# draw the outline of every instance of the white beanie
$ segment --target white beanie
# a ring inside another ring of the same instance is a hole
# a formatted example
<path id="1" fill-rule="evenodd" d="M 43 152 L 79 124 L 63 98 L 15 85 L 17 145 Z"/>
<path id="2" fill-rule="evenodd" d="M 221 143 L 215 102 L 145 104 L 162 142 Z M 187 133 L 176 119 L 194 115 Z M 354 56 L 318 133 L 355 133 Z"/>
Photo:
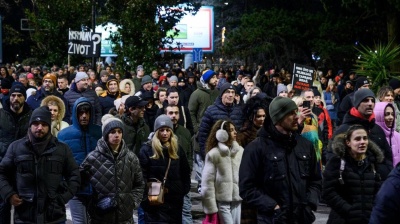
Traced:
<path id="1" fill-rule="evenodd" d="M 77 73 L 74 80 L 75 80 L 75 83 L 79 82 L 81 80 L 86 78 L 87 80 L 88 76 L 86 72 L 77 72 Z"/>

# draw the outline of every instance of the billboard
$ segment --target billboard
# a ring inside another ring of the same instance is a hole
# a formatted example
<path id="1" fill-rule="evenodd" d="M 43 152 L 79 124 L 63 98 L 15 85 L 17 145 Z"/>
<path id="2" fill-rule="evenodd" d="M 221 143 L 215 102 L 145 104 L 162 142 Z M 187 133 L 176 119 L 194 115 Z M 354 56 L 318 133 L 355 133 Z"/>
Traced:
<path id="1" fill-rule="evenodd" d="M 192 53 L 195 48 L 201 48 L 203 52 L 208 53 L 213 52 L 214 32 L 214 15 L 212 6 L 202 6 L 196 14 L 197 15 L 192 15 L 191 13 L 187 13 L 175 26 L 175 28 L 180 30 L 178 36 L 174 37 L 174 41 L 172 44 L 168 45 L 161 49 L 161 53 L 162 52 L 170 51 L 168 47 L 176 48 L 180 44 L 180 49 L 179 53 Z M 170 31 L 166 34 L 169 34 L 174 31 Z"/>
<path id="2" fill-rule="evenodd" d="M 111 41 L 109 38 L 111 34 L 111 33 L 118 32 L 118 28 L 115 24 L 108 22 L 110 23 L 108 23 L 104 25 L 100 25 L 96 26 L 95 30 L 97 33 L 101 33 L 101 51 L 100 49 L 101 55 L 99 56 L 104 57 L 114 57 L 118 56 L 113 52 L 114 43 L 113 45 Z"/>

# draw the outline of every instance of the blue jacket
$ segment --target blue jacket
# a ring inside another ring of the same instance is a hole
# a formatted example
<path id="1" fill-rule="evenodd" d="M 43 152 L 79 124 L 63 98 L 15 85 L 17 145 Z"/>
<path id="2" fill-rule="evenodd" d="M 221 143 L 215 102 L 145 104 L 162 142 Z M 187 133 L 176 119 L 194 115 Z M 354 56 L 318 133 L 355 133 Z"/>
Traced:
<path id="1" fill-rule="evenodd" d="M 215 101 L 213 105 L 209 106 L 204 113 L 200 125 L 198 135 L 198 140 L 202 157 L 205 158 L 205 145 L 209 134 L 215 122 L 221 119 L 231 120 L 235 126 L 238 131 L 243 123 L 243 115 L 241 107 L 237 105 L 225 106 L 222 102 L 221 97 L 218 97 Z"/>
<path id="2" fill-rule="evenodd" d="M 93 119 L 94 109 L 90 102 L 87 98 L 81 97 L 75 103 L 73 107 L 72 114 L 72 125 L 66 128 L 61 130 L 58 134 L 58 139 L 62 142 L 66 143 L 71 149 L 76 162 L 80 165 L 89 153 L 95 149 L 97 145 L 97 142 L 102 136 L 101 126 L 95 125 Z M 82 130 L 79 123 L 77 110 L 77 106 L 85 103 L 91 105 L 91 110 L 90 123 L 88 128 L 86 131 Z M 89 190 L 85 190 L 86 193 Z"/>

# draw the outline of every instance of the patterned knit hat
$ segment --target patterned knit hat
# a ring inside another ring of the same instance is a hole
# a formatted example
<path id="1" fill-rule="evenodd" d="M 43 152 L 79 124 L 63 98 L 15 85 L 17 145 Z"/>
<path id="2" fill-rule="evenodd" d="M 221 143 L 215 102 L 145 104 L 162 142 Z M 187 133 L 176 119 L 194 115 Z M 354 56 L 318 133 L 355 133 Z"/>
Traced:
<path id="1" fill-rule="evenodd" d="M 106 114 L 102 117 L 101 122 L 102 120 L 102 135 L 105 140 L 107 140 L 107 137 L 108 135 L 112 130 L 116 128 L 120 128 L 123 132 L 123 124 L 121 120 L 115 117 L 110 114 Z"/>

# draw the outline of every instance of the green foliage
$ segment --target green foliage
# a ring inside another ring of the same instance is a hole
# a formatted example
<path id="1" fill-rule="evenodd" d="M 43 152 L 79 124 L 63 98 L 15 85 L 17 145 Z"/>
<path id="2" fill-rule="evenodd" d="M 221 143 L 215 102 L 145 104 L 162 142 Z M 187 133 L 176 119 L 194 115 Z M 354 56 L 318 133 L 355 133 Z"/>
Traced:
<path id="1" fill-rule="evenodd" d="M 357 74 L 368 76 L 372 79 L 373 85 L 373 90 L 376 92 L 380 86 L 386 85 L 391 77 L 394 77 L 395 74 L 398 74 L 398 72 L 391 71 L 390 66 L 393 63 L 400 62 L 399 58 L 400 52 L 400 46 L 395 44 L 392 39 L 387 45 L 380 43 L 373 48 L 361 45 L 361 47 L 357 49 L 360 55 L 360 57 L 357 61 L 355 65 Z"/>

